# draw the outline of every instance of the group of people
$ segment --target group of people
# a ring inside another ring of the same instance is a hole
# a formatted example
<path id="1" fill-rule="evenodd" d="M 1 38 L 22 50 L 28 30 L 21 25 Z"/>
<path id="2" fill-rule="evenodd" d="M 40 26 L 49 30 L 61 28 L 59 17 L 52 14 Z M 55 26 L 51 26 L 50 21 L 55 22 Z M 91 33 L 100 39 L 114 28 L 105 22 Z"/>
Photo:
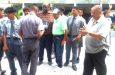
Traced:
<path id="1" fill-rule="evenodd" d="M 62 69 L 63 65 L 68 67 L 70 61 L 70 57 L 71 51 L 72 49 L 72 61 L 71 59 L 72 65 L 72 69 L 77 72 L 77 68 L 76 63 L 78 63 L 80 59 L 81 58 L 79 58 L 82 45 L 82 38 L 85 34 L 86 38 L 86 41 L 85 39 L 86 46 L 84 62 L 84 66 L 83 75 L 91 75 L 93 74 L 93 70 L 95 67 L 97 74 L 98 75 L 106 75 L 107 70 L 106 67 L 105 60 L 108 48 L 109 48 L 106 38 L 108 37 L 110 30 L 110 24 L 108 20 L 104 17 L 102 12 L 102 8 L 100 5 L 96 5 L 91 8 L 91 15 L 92 17 L 87 25 L 86 24 L 85 20 L 82 16 L 83 10 L 77 7 L 73 7 L 71 11 L 72 15 L 68 17 L 63 14 L 64 9 L 56 8 L 52 10 L 51 9 L 50 4 L 43 4 L 42 11 L 39 11 L 39 8 L 35 5 L 30 6 L 32 7 L 26 7 L 23 9 L 24 15 L 19 19 L 16 18 L 16 11 L 13 7 L 9 7 L 4 10 L 6 17 L 0 17 L 0 50 L 0 62 L 3 55 L 3 51 L 5 52 L 8 59 L 9 64 L 11 72 L 11 75 L 17 75 L 14 58 L 16 57 L 19 63 L 21 71 L 21 75 L 35 75 L 36 73 L 37 68 L 37 64 L 40 65 L 43 63 L 44 53 L 45 48 L 47 52 L 48 64 L 52 66 L 52 60 L 51 56 L 53 52 L 54 53 L 57 66 L 58 69 Z M 65 45 L 66 55 L 65 59 L 66 59 L 65 63 L 63 64 L 63 59 L 64 43 Z M 0 70 L 2 75 L 4 73 L 1 68 L 2 67 L 0 65 Z M 30 63 L 30 70 L 28 74 L 28 69 Z M 0 9 L 0 14 L 4 11 Z M 0 64 L 1 65 L 1 61 Z"/>

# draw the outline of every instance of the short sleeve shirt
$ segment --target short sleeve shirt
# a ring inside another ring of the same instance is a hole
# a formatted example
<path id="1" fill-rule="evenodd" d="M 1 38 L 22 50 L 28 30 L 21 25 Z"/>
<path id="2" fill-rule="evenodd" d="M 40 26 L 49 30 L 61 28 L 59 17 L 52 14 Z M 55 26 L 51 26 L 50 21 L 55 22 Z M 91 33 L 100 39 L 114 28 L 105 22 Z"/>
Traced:
<path id="1" fill-rule="evenodd" d="M 23 37 L 26 38 L 36 38 L 36 33 L 41 30 L 44 30 L 43 24 L 41 19 L 35 15 L 27 15 L 23 17 L 20 21 L 20 28 L 19 32 L 22 32 L 23 33 Z"/>
<path id="2" fill-rule="evenodd" d="M 60 16 L 58 19 L 54 19 L 53 28 L 52 32 L 54 36 L 55 35 L 63 35 L 64 34 L 66 29 L 67 29 L 67 24 L 65 20 Z"/>
<path id="3" fill-rule="evenodd" d="M 3 28 L 3 23 L 1 18 L 0 20 L 0 36 L 3 36 L 3 29 L 2 26 Z"/>
<path id="4" fill-rule="evenodd" d="M 3 36 L 3 27 L 5 20 L 9 19 L 6 17 L 4 17 L 0 19 L 0 36 Z"/>
<path id="5" fill-rule="evenodd" d="M 3 28 L 3 32 L 6 32 L 7 34 L 6 38 L 7 37 L 10 37 L 11 33 L 11 23 L 10 19 L 8 19 L 4 21 Z M 20 37 L 18 33 L 20 27 L 19 22 L 19 20 L 15 18 L 13 21 L 15 22 L 13 24 L 14 28 L 13 37 L 15 37 L 20 38 Z"/>
<path id="6" fill-rule="evenodd" d="M 94 25 L 94 20 L 95 19 L 91 18 L 87 26 L 88 31 L 90 32 L 94 32 L 101 35 L 103 38 L 101 39 L 97 39 L 89 35 L 86 35 L 86 41 L 85 39 L 86 48 L 86 52 L 89 53 L 97 53 L 104 49 L 107 50 L 108 50 L 109 47 L 107 41 L 106 43 L 106 39 L 109 34 L 110 29 L 110 25 L 108 24 L 110 24 L 107 19 L 103 16 L 102 15 L 99 19 L 98 21 L 97 19 L 97 23 L 96 21 Z"/>
<path id="7" fill-rule="evenodd" d="M 44 14 L 43 12 L 39 13 L 39 15 L 38 16 L 42 19 L 43 25 L 45 29 L 44 35 L 47 35 L 52 34 L 52 27 L 54 18 L 53 15 L 52 11 L 48 11 L 48 13 Z"/>
<path id="8" fill-rule="evenodd" d="M 79 30 L 82 26 L 83 28 L 84 22 L 83 23 L 82 19 L 80 16 L 76 16 L 73 22 L 73 25 L 71 31 L 70 30 L 72 22 L 72 20 L 74 16 L 69 16 L 67 22 L 68 29 L 69 33 L 69 35 L 78 35 L 79 34 Z M 71 32 L 73 33 L 70 33 Z"/>

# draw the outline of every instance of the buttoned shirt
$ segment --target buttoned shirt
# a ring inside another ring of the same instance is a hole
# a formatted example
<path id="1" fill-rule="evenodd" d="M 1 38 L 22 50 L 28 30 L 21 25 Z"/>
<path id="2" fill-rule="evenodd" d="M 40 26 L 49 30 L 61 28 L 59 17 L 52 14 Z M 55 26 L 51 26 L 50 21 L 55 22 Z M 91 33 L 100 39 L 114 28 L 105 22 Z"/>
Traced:
<path id="1" fill-rule="evenodd" d="M 63 15 L 60 16 L 67 22 L 68 17 L 67 16 L 63 14 Z"/>
<path id="2" fill-rule="evenodd" d="M 3 36 L 3 22 L 1 18 L 0 21 L 0 37 Z"/>
<path id="3" fill-rule="evenodd" d="M 20 28 L 19 32 L 22 32 L 23 34 L 23 38 L 37 38 L 36 35 L 37 32 L 41 30 L 44 30 L 43 24 L 41 19 L 35 15 L 31 14 L 33 15 L 28 14 L 30 15 L 27 15 L 22 18 L 21 17 L 20 24 Z"/>
<path id="4" fill-rule="evenodd" d="M 83 22 L 81 17 L 80 16 L 76 16 L 73 23 L 72 23 L 72 20 L 74 16 L 69 16 L 67 21 L 68 31 L 69 31 L 69 35 L 78 35 L 79 33 L 79 29 L 84 26 L 84 22 Z M 71 23 L 72 24 L 73 24 L 72 29 L 70 29 L 71 27 Z M 71 30 L 73 31 L 70 31 Z M 71 32 L 71 33 L 70 34 L 70 32 Z"/>
<path id="5" fill-rule="evenodd" d="M 11 21 L 12 20 L 9 19 L 5 20 L 5 21 L 3 25 L 3 32 L 6 32 L 7 33 L 6 37 L 10 37 L 11 35 Z M 14 21 L 13 25 L 14 27 L 14 31 L 12 35 L 14 36 L 12 37 L 20 38 L 19 34 L 18 33 L 19 27 L 20 29 L 19 20 L 15 18 L 13 21 Z"/>
<path id="6" fill-rule="evenodd" d="M 3 36 L 3 25 L 5 21 L 6 19 L 7 21 L 7 17 L 4 17 L 0 19 L 0 36 Z"/>
<path id="7" fill-rule="evenodd" d="M 81 16 L 80 15 L 82 22 L 83 20 L 85 27 L 86 25 L 86 20 Z"/>
<path id="8" fill-rule="evenodd" d="M 103 50 L 103 49 L 108 50 L 109 48 L 108 42 L 106 41 L 110 31 L 110 25 L 108 24 L 110 24 L 108 20 L 103 16 L 101 16 L 96 22 L 92 17 L 90 20 L 87 26 L 87 30 L 90 32 L 93 32 L 99 34 L 104 38 L 100 39 L 97 39 L 89 35 L 86 35 L 86 41 L 85 39 L 86 48 L 86 52 L 89 53 L 97 53 Z"/>

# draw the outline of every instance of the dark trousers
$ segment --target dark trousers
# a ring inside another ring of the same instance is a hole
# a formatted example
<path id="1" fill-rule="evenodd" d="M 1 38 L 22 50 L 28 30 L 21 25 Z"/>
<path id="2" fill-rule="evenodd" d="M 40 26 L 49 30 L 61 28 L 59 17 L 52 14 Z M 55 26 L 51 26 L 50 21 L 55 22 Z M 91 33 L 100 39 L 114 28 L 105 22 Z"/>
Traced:
<path id="1" fill-rule="evenodd" d="M 16 57 L 19 63 L 21 69 L 22 65 L 22 44 L 20 39 L 7 39 L 7 45 L 9 50 L 6 52 L 6 56 L 7 56 L 10 68 L 11 71 L 11 75 L 17 75 L 15 64 L 14 58 Z"/>
<path id="2" fill-rule="evenodd" d="M 0 62 L 4 54 L 3 49 L 3 44 L 4 43 L 0 42 Z"/>
<path id="3" fill-rule="evenodd" d="M 93 73 L 94 67 L 96 70 L 97 75 L 106 75 L 107 70 L 106 67 L 105 60 L 107 53 L 107 51 L 103 50 L 102 51 L 94 54 L 86 53 L 85 54 L 84 67 L 83 75 L 92 75 Z"/>
<path id="4" fill-rule="evenodd" d="M 0 73 L 2 71 L 1 62 L 2 58 L 4 54 L 3 47 L 3 43 L 0 39 Z"/>
<path id="5" fill-rule="evenodd" d="M 65 47 L 61 45 L 61 43 L 63 39 L 64 36 L 62 35 L 57 35 L 59 36 L 54 36 L 53 43 L 54 41 L 54 50 L 56 59 L 56 63 L 59 65 L 57 66 L 61 68 L 63 63 L 62 61 L 63 55 L 63 47 Z"/>
<path id="6" fill-rule="evenodd" d="M 40 46 L 39 57 L 39 61 L 43 61 L 44 52 L 44 48 L 46 48 L 48 61 L 51 62 L 52 61 L 51 56 L 52 50 L 52 46 L 53 36 L 51 35 L 43 35 L 40 39 Z"/>
<path id="7" fill-rule="evenodd" d="M 83 46 L 83 37 L 81 37 L 79 42 L 78 43 L 78 48 L 84 47 Z"/>
<path id="8" fill-rule="evenodd" d="M 38 53 L 39 53 L 39 40 L 38 39 L 35 39 L 33 38 L 33 39 L 23 39 L 23 51 L 22 51 L 22 75 L 35 75 L 36 74 L 36 70 L 37 70 L 37 59 L 38 59 Z M 28 67 L 29 67 L 29 64 L 30 64 L 30 71 L 29 72 L 30 74 L 28 74 Z M 31 64 L 30 63 L 31 63 Z"/>

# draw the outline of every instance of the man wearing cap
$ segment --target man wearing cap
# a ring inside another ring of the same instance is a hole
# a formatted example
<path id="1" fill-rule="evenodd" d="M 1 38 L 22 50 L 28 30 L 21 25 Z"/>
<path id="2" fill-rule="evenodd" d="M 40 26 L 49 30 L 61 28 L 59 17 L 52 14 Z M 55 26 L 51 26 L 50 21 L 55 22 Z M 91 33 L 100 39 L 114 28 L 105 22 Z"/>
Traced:
<path id="1" fill-rule="evenodd" d="M 29 75 L 34 75 L 36 74 L 37 66 L 37 62 L 39 51 L 39 40 L 42 35 L 43 35 L 44 29 L 42 21 L 37 15 L 36 17 L 36 12 L 37 11 L 31 10 L 32 13 L 27 15 L 22 18 L 21 17 L 20 24 L 20 28 L 19 32 L 21 37 L 22 37 L 23 43 L 22 60 L 22 75 L 28 75 L 28 71 L 29 65 L 30 63 L 30 68 Z M 32 7 L 31 9 L 33 9 Z"/>
<path id="2" fill-rule="evenodd" d="M 43 62 L 44 50 L 46 47 L 48 62 L 48 64 L 51 65 L 52 63 L 51 55 L 52 51 L 52 47 L 53 37 L 52 32 L 53 18 L 54 20 L 53 15 L 51 9 L 50 4 L 45 3 L 44 2 L 42 11 L 39 15 L 43 22 L 44 28 L 45 26 L 45 31 L 43 36 L 41 37 L 40 42 L 40 47 L 39 56 L 39 60 L 38 65 L 41 65 Z"/>
<path id="3" fill-rule="evenodd" d="M 63 52 L 64 42 L 66 41 L 67 33 L 67 25 L 65 20 L 63 20 L 63 19 L 60 15 L 60 10 L 56 8 L 56 9 L 53 10 L 54 21 L 53 26 L 52 32 L 53 34 L 54 50 L 55 50 L 56 63 L 58 64 L 58 68 L 62 68 L 63 62 L 62 57 L 63 59 Z"/>
<path id="4" fill-rule="evenodd" d="M 13 7 L 9 7 L 5 9 L 5 13 L 7 14 L 8 19 L 4 22 L 3 31 L 3 41 L 4 45 L 3 49 L 6 53 L 6 55 L 8 59 L 9 64 L 11 72 L 11 75 L 17 75 L 15 64 L 14 58 L 16 57 L 18 60 L 20 67 L 21 69 L 22 63 L 22 44 L 19 34 L 18 36 L 18 31 L 20 26 L 19 23 L 19 19 L 18 21 L 15 15 L 16 15 L 16 11 Z"/>

